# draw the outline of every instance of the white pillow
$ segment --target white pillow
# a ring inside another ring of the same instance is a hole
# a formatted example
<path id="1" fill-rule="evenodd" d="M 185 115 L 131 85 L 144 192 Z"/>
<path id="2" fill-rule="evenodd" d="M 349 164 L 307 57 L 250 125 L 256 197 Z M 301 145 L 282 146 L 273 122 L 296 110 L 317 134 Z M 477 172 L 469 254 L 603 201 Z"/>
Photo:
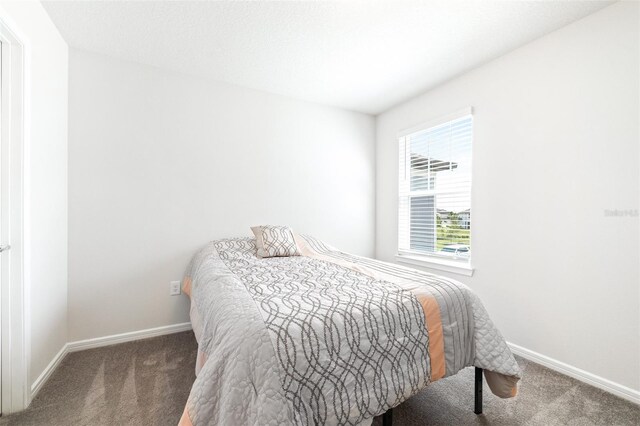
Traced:
<path id="1" fill-rule="evenodd" d="M 266 225 L 251 227 L 256 239 L 257 256 L 261 258 L 276 257 L 299 256 L 300 252 L 297 246 L 292 229 L 286 226 L 279 226 Z"/>

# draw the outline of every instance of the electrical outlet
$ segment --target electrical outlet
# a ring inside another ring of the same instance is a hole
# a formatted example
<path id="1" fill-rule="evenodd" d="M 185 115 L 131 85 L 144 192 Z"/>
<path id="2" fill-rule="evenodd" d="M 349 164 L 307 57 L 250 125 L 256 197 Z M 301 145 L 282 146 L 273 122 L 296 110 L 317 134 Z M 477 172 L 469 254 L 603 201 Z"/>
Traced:
<path id="1" fill-rule="evenodd" d="M 179 295 L 181 294 L 180 281 L 171 281 L 170 284 L 170 293 L 168 293 L 172 296 Z"/>

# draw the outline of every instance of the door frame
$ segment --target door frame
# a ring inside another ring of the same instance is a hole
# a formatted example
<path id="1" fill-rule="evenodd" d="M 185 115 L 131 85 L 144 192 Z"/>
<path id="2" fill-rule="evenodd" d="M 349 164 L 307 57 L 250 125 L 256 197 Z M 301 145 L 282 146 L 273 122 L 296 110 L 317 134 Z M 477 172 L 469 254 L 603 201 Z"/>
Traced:
<path id="1" fill-rule="evenodd" d="M 3 228 L 3 244 L 11 244 L 11 250 L 3 253 L 1 259 L 4 279 L 0 280 L 0 366 L 1 370 L 0 385 L 0 407 L 3 414 L 19 411 L 27 407 L 31 398 L 29 382 L 30 356 L 29 292 L 28 261 L 28 199 L 25 195 L 29 193 L 26 166 L 28 162 L 28 111 L 25 101 L 28 91 L 26 71 L 28 70 L 29 52 L 15 28 L 17 28 L 0 15 L 0 41 L 2 45 L 2 56 L 0 78 L 0 142 L 3 154 L 0 158 L 0 177 L 3 190 L 2 201 L 9 203 L 8 217 L 2 218 L 0 224 Z"/>

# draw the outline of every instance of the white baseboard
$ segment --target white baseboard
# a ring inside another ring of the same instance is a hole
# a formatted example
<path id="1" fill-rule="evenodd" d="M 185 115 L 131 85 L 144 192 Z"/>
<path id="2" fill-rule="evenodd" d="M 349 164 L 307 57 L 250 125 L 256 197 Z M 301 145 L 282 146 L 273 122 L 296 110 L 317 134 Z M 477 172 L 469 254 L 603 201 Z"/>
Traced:
<path id="1" fill-rule="evenodd" d="M 153 328 L 72 342 L 65 344 L 31 386 L 31 399 L 35 396 L 57 367 L 67 353 L 117 344 L 191 330 L 191 323 L 182 323 L 172 325 Z M 606 391 L 627 400 L 640 405 L 640 392 L 557 360 L 522 347 L 512 343 L 508 343 L 511 350 L 515 354 L 588 384 Z"/>
<path id="2" fill-rule="evenodd" d="M 43 371 L 33 383 L 31 386 L 30 397 L 28 403 L 32 400 L 58 366 L 68 352 L 66 343 L 49 363 Z"/>
<path id="3" fill-rule="evenodd" d="M 182 323 L 142 330 L 101 337 L 71 342 L 67 343 L 68 352 L 73 352 L 106 346 L 143 339 L 181 332 L 191 330 L 191 323 L 187 322 L 188 323 Z"/>
<path id="4" fill-rule="evenodd" d="M 517 345 L 508 342 L 508 345 L 514 354 L 518 355 L 526 359 L 542 365 L 553 370 L 598 388 L 634 403 L 640 405 L 640 391 L 632 389 L 586 371 Z"/>
<path id="5" fill-rule="evenodd" d="M 34 382 L 31 387 L 31 391 L 30 400 L 33 399 L 44 384 L 59 365 L 67 353 L 106 346 L 138 340 L 192 330 L 191 323 L 180 323 L 171 325 L 130 332 L 66 343 L 54 357 L 44 370 Z"/>

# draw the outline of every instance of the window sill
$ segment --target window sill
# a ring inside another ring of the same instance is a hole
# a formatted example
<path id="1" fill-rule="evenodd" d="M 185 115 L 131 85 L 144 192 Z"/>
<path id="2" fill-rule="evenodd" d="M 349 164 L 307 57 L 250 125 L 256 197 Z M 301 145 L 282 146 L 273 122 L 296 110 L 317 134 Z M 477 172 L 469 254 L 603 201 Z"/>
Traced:
<path id="1" fill-rule="evenodd" d="M 474 270 L 469 263 L 418 255 L 399 254 L 395 256 L 397 261 L 403 263 L 448 272 L 472 277 Z"/>

